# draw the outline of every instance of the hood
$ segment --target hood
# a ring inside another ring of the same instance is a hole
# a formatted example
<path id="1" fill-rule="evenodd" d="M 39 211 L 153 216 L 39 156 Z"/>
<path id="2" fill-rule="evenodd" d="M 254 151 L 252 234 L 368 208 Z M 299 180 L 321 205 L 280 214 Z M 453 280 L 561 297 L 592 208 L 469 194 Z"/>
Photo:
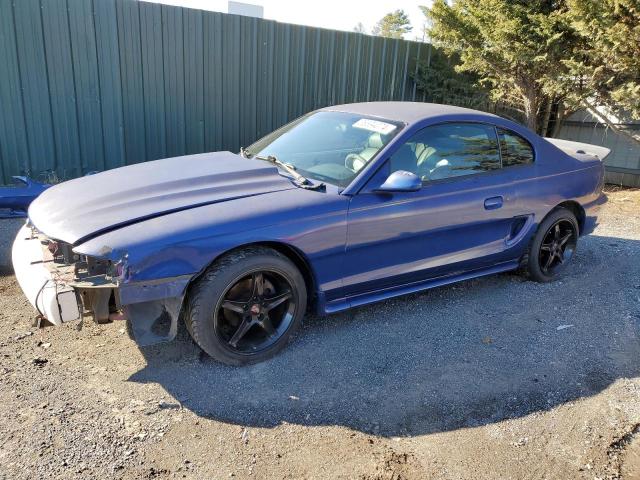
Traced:
<path id="1" fill-rule="evenodd" d="M 296 188 L 288 179 L 280 175 L 277 168 L 263 161 L 248 159 L 230 152 L 217 152 L 158 160 L 127 166 L 61 183 L 46 190 L 29 207 L 29 217 L 32 224 L 40 231 L 52 238 L 73 244 L 77 244 L 96 235 L 143 220 L 190 208 L 283 190 Z"/>

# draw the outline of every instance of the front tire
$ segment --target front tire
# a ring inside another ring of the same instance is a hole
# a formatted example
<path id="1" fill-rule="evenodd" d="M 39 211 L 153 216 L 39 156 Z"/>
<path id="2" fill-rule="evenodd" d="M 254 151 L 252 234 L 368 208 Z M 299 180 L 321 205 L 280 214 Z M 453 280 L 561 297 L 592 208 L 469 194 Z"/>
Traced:
<path id="1" fill-rule="evenodd" d="M 195 342 L 210 356 L 220 362 L 232 365 L 242 365 L 260 362 L 274 355 L 286 346 L 292 334 L 299 328 L 306 308 L 307 296 L 304 278 L 291 260 L 273 249 L 262 247 L 251 247 L 226 254 L 211 265 L 196 282 L 190 290 L 185 315 L 186 326 Z"/>
<path id="2" fill-rule="evenodd" d="M 536 281 L 545 283 L 553 281 L 560 275 L 574 255 L 576 250 L 579 233 L 578 223 L 573 213 L 564 208 L 558 208 L 549 214 L 541 223 L 531 243 L 528 256 L 527 271 L 530 278 Z"/>

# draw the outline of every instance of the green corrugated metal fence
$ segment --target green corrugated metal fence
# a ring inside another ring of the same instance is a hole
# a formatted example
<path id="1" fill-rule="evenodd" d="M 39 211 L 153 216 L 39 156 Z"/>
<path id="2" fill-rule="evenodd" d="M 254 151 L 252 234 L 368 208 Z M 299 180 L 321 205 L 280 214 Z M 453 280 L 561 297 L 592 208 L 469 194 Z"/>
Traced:
<path id="1" fill-rule="evenodd" d="M 61 179 L 146 160 L 209 151 L 236 150 L 307 111 L 331 104 L 373 100 L 413 100 L 416 94 L 412 76 L 418 58 L 427 56 L 426 44 L 285 24 L 264 20 L 128 0 L 0 0 L 0 182 L 6 182 L 11 175 L 26 173 L 38 177 L 50 169 Z"/>

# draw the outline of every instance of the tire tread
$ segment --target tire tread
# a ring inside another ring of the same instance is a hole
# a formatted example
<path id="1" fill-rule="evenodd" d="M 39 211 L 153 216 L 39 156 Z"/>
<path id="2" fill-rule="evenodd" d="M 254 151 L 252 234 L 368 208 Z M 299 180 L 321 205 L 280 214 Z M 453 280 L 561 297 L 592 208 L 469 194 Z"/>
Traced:
<path id="1" fill-rule="evenodd" d="M 241 365 L 264 360 L 271 355 L 248 361 L 241 361 L 225 352 L 206 340 L 203 335 L 205 329 L 209 328 L 205 321 L 207 313 L 203 304 L 208 294 L 207 289 L 217 282 L 218 278 L 225 270 L 238 263 L 251 257 L 266 255 L 284 260 L 289 263 L 297 270 L 295 266 L 288 257 L 271 248 L 259 246 L 252 246 L 231 252 L 219 258 L 210 265 L 193 284 L 189 290 L 184 315 L 185 326 L 196 344 L 215 360 L 226 364 Z"/>

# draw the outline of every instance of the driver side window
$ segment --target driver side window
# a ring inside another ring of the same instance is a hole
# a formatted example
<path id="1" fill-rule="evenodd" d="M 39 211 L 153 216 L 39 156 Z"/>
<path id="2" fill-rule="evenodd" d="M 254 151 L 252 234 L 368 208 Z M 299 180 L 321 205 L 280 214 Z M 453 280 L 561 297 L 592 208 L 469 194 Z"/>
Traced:
<path id="1" fill-rule="evenodd" d="M 501 164 L 497 137 L 494 128 L 488 125 L 473 123 L 446 123 L 427 127 L 417 133 L 390 158 L 390 165 L 391 171 L 404 170 L 414 173 L 426 181 L 469 175 L 501 168 Z"/>

